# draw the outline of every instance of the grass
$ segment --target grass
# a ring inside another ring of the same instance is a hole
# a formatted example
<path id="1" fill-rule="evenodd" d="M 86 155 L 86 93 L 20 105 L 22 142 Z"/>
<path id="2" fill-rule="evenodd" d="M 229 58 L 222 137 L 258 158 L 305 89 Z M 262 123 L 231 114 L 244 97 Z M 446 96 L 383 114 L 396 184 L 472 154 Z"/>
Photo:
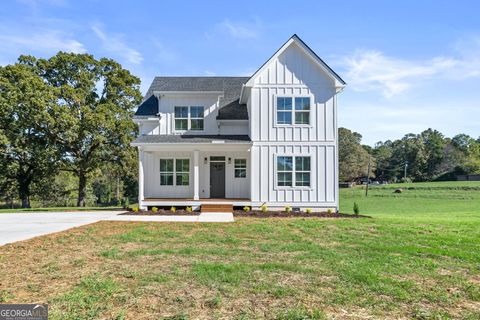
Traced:
<path id="1" fill-rule="evenodd" d="M 342 219 L 286 218 L 278 220 L 243 218 L 232 224 L 204 224 L 101 222 L 60 233 L 0 247 L 0 302 L 48 302 L 51 319 L 131 319 L 137 318 L 178 319 L 216 318 L 239 319 L 400 319 L 480 319 L 480 182 L 396 185 L 371 188 L 366 199 L 361 188 L 341 190 L 342 212 L 353 212 L 353 203 L 357 201 L 361 214 L 369 214 L 373 219 Z M 405 190 L 399 194 L 392 192 L 400 186 Z"/>
<path id="2" fill-rule="evenodd" d="M 120 206 L 107 206 L 105 207 L 57 207 L 35 208 L 24 208 L 4 209 L 0 209 L 0 214 L 3 213 L 12 213 L 33 212 L 66 212 L 72 211 L 70 212 L 81 211 L 91 211 L 114 210 L 118 210 L 123 208 Z"/>

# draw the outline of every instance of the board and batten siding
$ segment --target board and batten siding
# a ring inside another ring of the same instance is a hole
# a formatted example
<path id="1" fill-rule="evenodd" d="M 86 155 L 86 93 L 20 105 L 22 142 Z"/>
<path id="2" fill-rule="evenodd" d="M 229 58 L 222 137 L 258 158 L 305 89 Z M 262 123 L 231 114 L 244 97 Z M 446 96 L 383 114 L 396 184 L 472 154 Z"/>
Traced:
<path id="1" fill-rule="evenodd" d="M 144 179 L 145 187 L 145 198 L 193 198 L 193 151 L 146 151 L 144 154 L 144 172 L 146 172 Z M 235 151 L 236 152 L 206 151 L 199 151 L 199 194 L 200 198 L 210 198 L 210 156 L 225 156 L 227 160 L 225 166 L 225 194 L 226 198 L 250 198 L 250 167 L 251 165 L 249 152 Z M 190 159 L 190 171 L 189 186 L 160 186 L 160 158 L 176 159 Z M 234 159 L 247 159 L 247 178 L 235 178 L 234 173 Z M 228 158 L 231 158 L 231 163 L 228 163 Z M 208 159 L 205 165 L 205 156 Z"/>
<path id="2" fill-rule="evenodd" d="M 252 186 L 251 184 L 252 201 L 274 205 L 275 203 L 302 206 L 314 205 L 316 206 L 335 207 L 337 203 L 337 191 L 335 187 L 337 179 L 337 171 L 334 169 L 336 165 L 336 154 L 335 145 L 253 145 L 251 151 L 252 162 L 258 164 L 252 167 Z M 311 160 L 311 183 L 310 187 L 277 187 L 276 181 L 277 177 L 276 165 L 276 156 L 310 156 Z"/>
<path id="3" fill-rule="evenodd" d="M 248 104 L 250 123 L 250 136 L 253 142 L 251 150 L 252 173 L 251 188 L 251 201 L 257 205 L 265 203 L 272 206 L 281 206 L 290 205 L 302 207 L 338 208 L 338 165 L 336 95 L 336 90 L 334 80 L 294 43 L 276 58 L 269 62 L 254 79 L 254 84 L 251 89 Z M 311 187 L 277 187 L 276 156 L 311 156 Z M 310 97 L 310 125 L 276 125 L 276 103 L 277 97 Z"/>

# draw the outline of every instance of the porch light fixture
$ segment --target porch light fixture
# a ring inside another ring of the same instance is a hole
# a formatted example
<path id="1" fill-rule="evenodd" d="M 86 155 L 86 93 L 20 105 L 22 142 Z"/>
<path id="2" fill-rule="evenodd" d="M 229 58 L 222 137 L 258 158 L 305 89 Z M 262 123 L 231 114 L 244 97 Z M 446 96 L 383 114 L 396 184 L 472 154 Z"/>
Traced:
<path id="1" fill-rule="evenodd" d="M 231 164 L 231 158 L 229 156 L 228 160 L 228 164 Z"/>
<path id="2" fill-rule="evenodd" d="M 206 156 L 204 159 L 204 164 L 207 164 L 208 163 L 208 159 Z"/>

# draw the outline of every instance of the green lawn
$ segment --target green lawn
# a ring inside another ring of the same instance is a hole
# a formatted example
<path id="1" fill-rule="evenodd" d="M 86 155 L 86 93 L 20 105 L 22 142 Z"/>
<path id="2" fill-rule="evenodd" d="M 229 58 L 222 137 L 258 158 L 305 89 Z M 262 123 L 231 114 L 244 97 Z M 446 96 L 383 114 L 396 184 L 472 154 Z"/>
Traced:
<path id="1" fill-rule="evenodd" d="M 102 222 L 65 232 L 6 246 L 0 248 L 0 302 L 46 302 L 50 303 L 51 319 L 199 319 L 263 319 L 480 319 L 480 183 L 437 183 L 402 185 L 371 188 L 367 199 L 360 188 L 340 190 L 342 212 L 352 212 L 353 202 L 359 203 L 361 213 L 373 217 L 358 219 L 328 219 L 306 218 L 264 219 L 243 218 L 232 224 L 189 224 Z M 401 194 L 392 193 L 398 186 L 405 189 Z"/>

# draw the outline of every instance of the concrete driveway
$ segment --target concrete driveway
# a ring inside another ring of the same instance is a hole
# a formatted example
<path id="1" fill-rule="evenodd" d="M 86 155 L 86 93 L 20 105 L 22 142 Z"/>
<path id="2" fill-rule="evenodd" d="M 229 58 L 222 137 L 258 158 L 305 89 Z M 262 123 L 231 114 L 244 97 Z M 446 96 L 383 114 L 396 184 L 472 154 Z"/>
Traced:
<path id="1" fill-rule="evenodd" d="M 171 222 L 233 222 L 234 220 L 232 213 L 216 213 L 204 212 L 197 216 L 182 216 L 178 215 L 168 216 L 148 216 L 118 215 L 123 211 L 84 211 L 80 212 L 40 212 L 18 213 L 0 213 L 0 246 L 5 244 L 29 239 L 35 237 L 65 230 L 103 220 L 118 221 Z"/>
<path id="2" fill-rule="evenodd" d="M 90 211 L 88 212 L 45 212 L 13 213 L 4 213 L 0 214 L 0 246 L 5 244 L 28 239 L 38 236 L 57 232 L 111 218 L 120 213 L 119 211 Z"/>

